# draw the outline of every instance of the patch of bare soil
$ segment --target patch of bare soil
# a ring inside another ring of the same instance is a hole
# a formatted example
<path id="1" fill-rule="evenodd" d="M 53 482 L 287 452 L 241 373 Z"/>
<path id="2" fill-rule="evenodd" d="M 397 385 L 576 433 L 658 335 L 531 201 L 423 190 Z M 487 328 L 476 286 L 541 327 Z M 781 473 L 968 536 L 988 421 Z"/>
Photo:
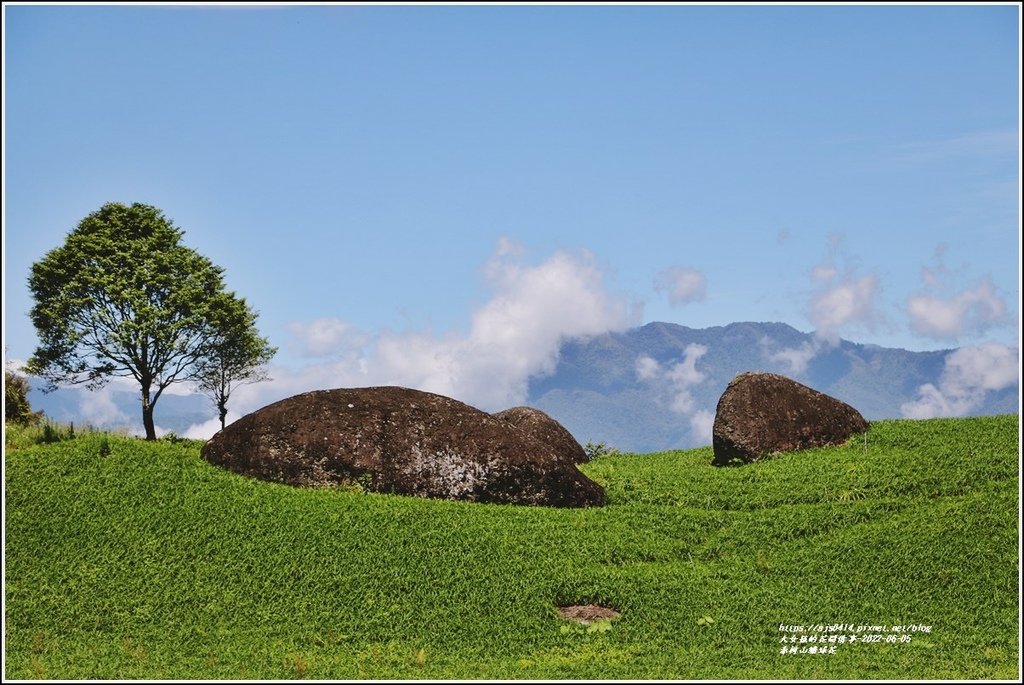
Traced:
<path id="1" fill-rule="evenodd" d="M 610 608 L 592 604 L 586 605 L 575 605 L 557 608 L 560 616 L 565 619 L 575 621 L 584 625 L 601 620 L 613 620 L 620 617 L 620 613 Z"/>

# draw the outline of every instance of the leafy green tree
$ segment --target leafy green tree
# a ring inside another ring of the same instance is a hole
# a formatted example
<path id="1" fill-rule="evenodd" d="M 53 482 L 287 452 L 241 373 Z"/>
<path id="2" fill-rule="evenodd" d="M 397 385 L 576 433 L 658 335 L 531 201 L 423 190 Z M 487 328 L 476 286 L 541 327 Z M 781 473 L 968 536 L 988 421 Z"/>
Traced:
<path id="1" fill-rule="evenodd" d="M 4 402 L 5 422 L 11 422 L 25 424 L 30 424 L 40 420 L 41 412 L 37 413 L 33 412 L 28 397 L 30 386 L 26 378 L 10 370 L 5 368 L 4 385 L 5 397 Z"/>
<path id="2" fill-rule="evenodd" d="M 224 289 L 223 270 L 195 251 L 181 244 L 183 233 L 158 209 L 148 205 L 109 203 L 83 219 L 60 247 L 53 249 L 32 266 L 29 284 L 35 303 L 30 314 L 40 342 L 25 371 L 47 381 L 46 392 L 55 389 L 58 383 L 84 384 L 91 389 L 101 387 L 112 377 L 133 377 L 141 389 L 142 416 L 147 440 L 156 440 L 153 411 L 163 391 L 173 383 L 190 380 L 220 334 L 216 321 L 217 313 L 236 297 Z"/>
<path id="3" fill-rule="evenodd" d="M 226 426 L 227 404 L 233 391 L 240 385 L 269 380 L 266 366 L 277 352 L 277 348 L 270 346 L 267 339 L 259 336 L 255 324 L 257 316 L 242 299 L 230 297 L 224 299 L 220 306 L 214 308 L 211 318 L 216 331 L 197 365 L 193 377 L 199 390 L 211 398 L 217 409 L 222 429 Z"/>

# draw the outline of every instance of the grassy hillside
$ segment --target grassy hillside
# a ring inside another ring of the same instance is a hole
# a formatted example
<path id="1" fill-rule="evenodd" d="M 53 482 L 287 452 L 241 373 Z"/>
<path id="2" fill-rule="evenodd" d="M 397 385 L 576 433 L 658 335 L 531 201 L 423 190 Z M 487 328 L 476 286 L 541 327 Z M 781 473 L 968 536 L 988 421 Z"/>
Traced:
<path id="1" fill-rule="evenodd" d="M 1013 679 L 1018 674 L 1018 417 L 1008 416 L 947 420 L 879 422 L 866 437 L 843 447 L 791 454 L 739 468 L 713 469 L 710 448 L 668 453 L 605 456 L 582 468 L 609 489 L 609 506 L 588 511 L 441 502 L 340 490 L 311 491 L 253 481 L 212 467 L 199 459 L 199 443 L 155 443 L 91 434 L 51 445 L 9 447 L 6 457 L 6 677 L 69 679 L 374 679 L 378 678 L 543 679 Z M 861 635 L 855 644 L 833 642 L 835 653 L 782 654 L 790 635 L 809 637 L 817 624 L 853 624 L 832 634 Z M 622 618 L 586 629 L 558 618 L 556 605 L 589 602 L 614 607 Z M 780 632 L 780 624 L 804 628 L 803 632 Z"/>

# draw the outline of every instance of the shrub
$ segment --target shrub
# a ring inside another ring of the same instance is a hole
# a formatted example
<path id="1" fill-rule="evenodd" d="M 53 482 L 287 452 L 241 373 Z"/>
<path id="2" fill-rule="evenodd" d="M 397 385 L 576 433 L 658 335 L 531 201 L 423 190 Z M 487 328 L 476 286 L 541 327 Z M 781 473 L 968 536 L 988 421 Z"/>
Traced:
<path id="1" fill-rule="evenodd" d="M 74 425 L 71 424 L 67 426 L 48 420 L 42 424 L 42 430 L 40 434 L 36 439 L 37 443 L 47 444 L 75 439 Z"/>
<path id="2" fill-rule="evenodd" d="M 5 421 L 28 425 L 38 423 L 42 416 L 42 412 L 36 413 L 32 411 L 28 397 L 30 386 L 26 378 L 9 370 L 5 369 Z"/>
<path id="3" fill-rule="evenodd" d="M 589 440 L 583 447 L 588 459 L 586 460 L 591 461 L 599 457 L 616 455 L 620 453 L 618 449 L 610 446 L 603 442 L 595 443 Z"/>

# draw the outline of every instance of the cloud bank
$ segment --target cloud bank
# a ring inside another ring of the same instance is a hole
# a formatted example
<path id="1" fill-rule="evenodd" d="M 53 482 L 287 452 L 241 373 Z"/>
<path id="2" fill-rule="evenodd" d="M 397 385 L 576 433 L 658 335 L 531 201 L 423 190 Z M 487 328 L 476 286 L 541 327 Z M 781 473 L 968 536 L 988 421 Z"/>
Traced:
<path id="1" fill-rule="evenodd" d="M 692 437 L 702 442 L 711 443 L 714 413 L 706 409 L 697 407 L 691 389 L 706 379 L 706 374 L 696 369 L 697 361 L 708 352 L 708 346 L 692 343 L 684 349 L 682 361 L 666 366 L 646 355 L 640 356 L 635 363 L 635 371 L 638 379 L 651 385 L 654 390 L 667 395 L 670 409 L 674 412 L 687 418 L 690 424 Z"/>
<path id="2" fill-rule="evenodd" d="M 910 329 L 918 334 L 938 340 L 954 340 L 966 335 L 982 334 L 993 326 L 1006 321 L 1006 305 L 998 296 L 990 279 L 986 277 L 973 288 L 966 289 L 952 296 L 944 298 L 928 291 L 917 293 L 908 297 L 906 308 L 910 321 Z M 934 275 L 925 270 L 924 281 L 930 284 L 936 283 Z"/>
<path id="3" fill-rule="evenodd" d="M 366 336 L 357 331 L 352 325 L 336 319 L 322 318 L 309 322 L 293 322 L 288 325 L 292 338 L 288 348 L 294 353 L 304 357 L 321 357 L 333 355 L 340 349 L 350 347 L 360 347 L 367 342 Z"/>
<path id="4" fill-rule="evenodd" d="M 930 383 L 919 386 L 917 399 L 901 405 L 901 413 L 905 418 L 918 419 L 965 416 L 981 404 L 988 392 L 1003 390 L 1019 383 L 1019 349 L 992 342 L 961 348 L 947 355 L 938 386 Z"/>

